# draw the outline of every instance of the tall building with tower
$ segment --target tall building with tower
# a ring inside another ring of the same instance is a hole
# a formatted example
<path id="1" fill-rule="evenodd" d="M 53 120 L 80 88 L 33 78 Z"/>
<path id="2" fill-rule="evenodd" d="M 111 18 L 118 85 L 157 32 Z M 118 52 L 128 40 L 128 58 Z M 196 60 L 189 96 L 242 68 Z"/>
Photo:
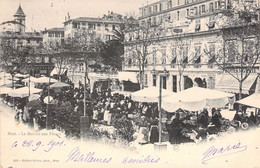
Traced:
<path id="1" fill-rule="evenodd" d="M 0 25 L 0 59 L 5 61 L 1 61 L 0 66 L 4 70 L 9 71 L 14 67 L 22 64 L 24 73 L 28 73 L 29 72 L 33 75 L 47 75 L 51 72 L 54 67 L 51 58 L 45 54 L 41 53 L 40 49 L 43 44 L 43 37 L 42 32 L 35 32 L 37 31 L 30 32 L 26 32 L 26 16 L 20 4 L 17 10 L 13 16 L 14 18 L 13 20 L 2 22 Z M 21 57 L 22 53 L 26 58 L 24 62 L 20 62 L 14 61 L 17 57 Z M 10 54 L 11 50 L 16 54 Z M 28 60 L 28 56 L 32 58 L 32 60 Z"/>
<path id="2" fill-rule="evenodd" d="M 25 33 L 25 20 L 26 16 L 23 11 L 20 4 L 19 5 L 19 6 L 15 14 L 14 15 L 14 21 L 15 21 L 19 24 L 15 24 L 14 31 L 16 32 Z"/>

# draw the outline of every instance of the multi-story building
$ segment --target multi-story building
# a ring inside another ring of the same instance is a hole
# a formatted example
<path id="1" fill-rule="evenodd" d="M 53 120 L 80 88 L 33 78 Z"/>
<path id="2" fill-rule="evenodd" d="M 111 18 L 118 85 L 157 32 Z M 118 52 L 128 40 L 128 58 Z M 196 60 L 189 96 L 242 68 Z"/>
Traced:
<path id="1" fill-rule="evenodd" d="M 52 43 L 57 44 L 62 44 L 60 43 L 64 42 L 64 28 L 53 28 L 49 29 L 45 29 L 42 33 L 43 33 L 43 43 L 46 44 Z"/>
<path id="2" fill-rule="evenodd" d="M 94 31 L 97 37 L 99 37 L 101 40 L 106 41 L 113 39 L 114 34 L 113 31 L 117 29 L 118 30 L 124 24 L 123 20 L 122 15 L 111 12 L 109 12 L 108 15 L 104 15 L 102 18 L 96 17 L 98 18 L 92 17 L 80 17 L 73 19 L 71 19 L 69 13 L 68 16 L 65 18 L 64 27 L 65 38 L 69 37 L 73 37 L 73 33 L 78 29 L 86 29 Z"/>
<path id="3" fill-rule="evenodd" d="M 153 86 L 159 86 L 159 76 L 166 70 L 169 75 L 162 77 L 163 88 L 176 92 L 196 85 L 214 89 L 221 78 L 223 81 L 223 71 L 218 66 L 214 65 L 214 59 L 206 51 L 216 53 L 222 45 L 223 40 L 219 35 L 219 26 L 215 20 L 217 13 L 222 9 L 231 9 L 232 1 L 228 0 L 224 1 L 218 0 L 178 0 L 174 1 L 170 0 L 160 0 L 160 1 L 144 6 L 140 8 L 140 14 L 139 23 L 141 28 L 132 31 L 126 32 L 125 39 L 125 50 L 123 67 L 123 71 L 119 75 L 121 80 L 127 81 L 128 80 L 134 83 L 139 82 L 139 75 L 141 71 L 140 66 L 140 58 L 135 57 L 137 54 L 136 48 L 141 48 L 140 53 L 147 53 L 146 57 L 141 58 L 144 64 L 144 72 L 143 83 L 144 87 Z M 259 67 L 257 64 L 256 69 L 247 79 L 244 83 L 246 88 L 250 88 L 256 78 L 256 72 Z M 227 78 L 223 83 L 236 80 L 229 75 L 224 74 Z M 157 30 L 156 32 L 144 29 L 149 24 L 151 29 Z M 236 87 L 236 92 L 239 90 Z M 231 91 L 227 89 L 225 91 Z"/>
<path id="4" fill-rule="evenodd" d="M 41 32 L 26 32 L 25 29 L 26 23 L 25 25 L 26 17 L 21 7 L 21 5 L 19 5 L 18 9 L 14 15 L 14 20 L 3 22 L 0 26 L 0 31 L 1 29 L 0 35 L 1 51 L 1 55 L 2 59 L 6 59 L 2 57 L 4 57 L 8 55 L 5 54 L 12 49 L 14 53 L 19 51 L 25 51 L 26 46 L 27 47 L 34 48 L 34 52 L 38 49 L 35 49 L 41 46 L 43 41 L 43 37 Z M 33 74 L 48 75 L 53 68 L 53 64 L 50 59 L 49 56 L 40 54 L 34 54 L 34 62 L 30 61 L 28 62 L 24 62 L 25 68 L 28 73 L 29 70 Z M 5 63 L 1 60 L 1 66 L 2 68 L 6 68 L 8 72 L 17 63 L 9 61 Z M 11 56 L 10 53 L 8 56 Z"/>
<path id="5" fill-rule="evenodd" d="M 125 22 L 129 19 L 133 25 L 139 24 L 136 19 L 124 17 L 122 15 L 109 11 L 108 14 L 101 17 L 79 17 L 72 20 L 69 14 L 65 17 L 64 28 L 64 40 L 75 37 L 74 33 L 79 30 L 84 30 L 89 31 L 94 34 L 95 38 L 99 39 L 104 42 L 117 38 L 115 32 L 116 30 L 120 31 L 125 27 Z M 65 65 L 66 69 L 68 69 L 67 74 L 70 80 L 78 87 L 79 82 L 84 83 L 85 68 L 84 61 L 83 57 L 76 56 L 74 61 L 69 65 Z M 94 72 L 94 69 L 92 68 L 94 64 L 99 61 L 93 58 L 87 62 L 90 65 L 88 69 L 91 87 L 93 87 L 94 83 L 99 80 L 116 79 L 118 76 L 111 73 L 102 73 L 104 74 Z M 98 55 L 100 53 L 92 53 L 91 55 L 95 57 L 94 54 Z"/>

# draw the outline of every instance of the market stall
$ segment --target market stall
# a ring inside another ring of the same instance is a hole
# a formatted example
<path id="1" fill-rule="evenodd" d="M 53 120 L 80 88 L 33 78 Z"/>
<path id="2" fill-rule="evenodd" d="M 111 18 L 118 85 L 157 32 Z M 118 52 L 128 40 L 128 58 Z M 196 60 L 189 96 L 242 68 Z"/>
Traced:
<path id="1" fill-rule="evenodd" d="M 57 82 L 55 83 L 50 85 L 51 90 L 52 89 L 57 88 L 55 89 L 59 88 L 70 87 L 71 85 L 61 82 Z"/>
<path id="2" fill-rule="evenodd" d="M 145 88 L 141 90 L 131 93 L 131 96 L 132 100 L 140 102 L 158 102 L 159 100 L 159 88 L 157 87 L 147 87 L 149 88 Z M 170 96 L 171 95 L 175 95 L 176 93 L 163 89 L 162 90 L 162 97 Z"/>
<path id="3" fill-rule="evenodd" d="M 255 93 L 245 98 L 238 101 L 236 102 L 238 103 L 249 106 L 253 107 L 258 108 L 260 109 L 260 93 Z"/>
<path id="4" fill-rule="evenodd" d="M 163 98 L 162 105 L 163 109 L 167 111 L 171 112 L 175 111 L 180 108 L 185 110 L 194 111 L 199 111 L 206 107 L 217 108 L 222 108 L 226 106 L 229 102 L 229 98 L 230 99 L 234 98 L 234 94 L 227 93 L 220 91 L 209 89 L 198 87 L 194 87 L 187 89 L 178 93 L 175 95 L 170 96 Z"/>
<path id="5" fill-rule="evenodd" d="M 18 97 L 22 98 L 30 96 L 29 95 L 29 91 L 30 93 L 30 94 L 34 94 L 42 92 L 42 89 L 33 88 L 33 87 L 30 88 L 26 87 L 22 87 L 22 88 L 11 90 L 8 94 L 8 96 L 14 97 Z"/>

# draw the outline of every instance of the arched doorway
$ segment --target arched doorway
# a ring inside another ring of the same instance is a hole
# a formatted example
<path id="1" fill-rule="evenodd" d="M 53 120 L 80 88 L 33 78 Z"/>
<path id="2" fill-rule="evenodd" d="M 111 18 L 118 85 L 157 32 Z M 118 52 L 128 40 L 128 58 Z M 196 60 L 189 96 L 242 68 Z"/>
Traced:
<path id="1" fill-rule="evenodd" d="M 195 78 L 195 80 L 194 80 L 196 83 L 198 87 L 200 87 L 207 88 L 207 84 L 205 78 L 203 80 L 200 78 Z"/>
<path id="2" fill-rule="evenodd" d="M 187 89 L 193 87 L 193 83 L 192 79 L 187 76 L 184 76 L 184 89 Z"/>

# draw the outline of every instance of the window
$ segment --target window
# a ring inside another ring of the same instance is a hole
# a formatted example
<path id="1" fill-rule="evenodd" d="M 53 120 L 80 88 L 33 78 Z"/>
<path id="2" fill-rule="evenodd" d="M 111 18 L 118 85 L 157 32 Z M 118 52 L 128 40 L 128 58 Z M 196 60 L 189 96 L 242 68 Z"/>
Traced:
<path id="1" fill-rule="evenodd" d="M 236 56 L 239 55 L 238 52 L 238 48 L 236 43 L 234 42 L 236 41 L 227 41 L 229 42 L 225 42 L 225 46 L 227 55 L 227 62 L 232 63 L 234 63 L 236 60 Z"/>
<path id="2" fill-rule="evenodd" d="M 29 40 L 28 38 L 27 43 L 30 43 L 30 39 Z"/>
<path id="3" fill-rule="evenodd" d="M 162 11 L 162 4 L 160 2 L 159 7 L 159 12 Z"/>
<path id="4" fill-rule="evenodd" d="M 82 26 L 86 26 L 86 23 L 82 23 Z"/>
<path id="5" fill-rule="evenodd" d="M 208 27 L 210 31 L 212 29 L 215 27 L 215 17 L 214 16 L 210 16 L 209 19 Z"/>
<path id="6" fill-rule="evenodd" d="M 59 33 L 56 32 L 55 35 L 55 37 L 59 37 Z"/>
<path id="7" fill-rule="evenodd" d="M 180 0 L 177 0 L 177 5 L 180 5 Z"/>
<path id="8" fill-rule="evenodd" d="M 73 28 L 77 28 L 77 23 L 73 23 Z"/>
<path id="9" fill-rule="evenodd" d="M 100 30 L 100 26 L 102 25 L 98 24 L 97 25 L 97 30 Z"/>
<path id="10" fill-rule="evenodd" d="M 89 30 L 90 29 L 94 29 L 94 25 L 90 23 L 88 25 Z"/>
<path id="11" fill-rule="evenodd" d="M 157 5 L 155 5 L 154 8 L 154 13 L 158 12 Z"/>
<path id="12" fill-rule="evenodd" d="M 149 8 L 149 14 L 153 13 L 152 12 L 152 8 L 150 6 Z"/>
<path id="13" fill-rule="evenodd" d="M 177 92 L 177 77 L 178 76 L 174 75 L 172 77 L 172 88 L 173 86 L 172 90 L 173 92 Z"/>
<path id="14" fill-rule="evenodd" d="M 215 43 L 211 43 L 209 46 L 209 57 L 208 64 L 211 64 L 215 62 L 216 61 L 215 58 Z"/>
<path id="15" fill-rule="evenodd" d="M 162 76 L 161 79 L 162 77 L 162 81 L 163 89 L 167 89 L 167 80 L 166 76 Z"/>
<path id="16" fill-rule="evenodd" d="M 144 74 L 144 85 L 147 86 L 148 84 L 148 75 L 146 74 Z"/>
<path id="17" fill-rule="evenodd" d="M 200 29 L 200 19 L 197 19 L 196 22 L 195 27 L 195 31 L 199 31 Z"/>
<path id="18" fill-rule="evenodd" d="M 199 15 L 201 15 L 201 6 L 199 6 Z"/>
<path id="19" fill-rule="evenodd" d="M 218 1 L 216 2 L 215 3 L 215 8 L 218 9 L 221 7 L 221 3 L 222 2 Z"/>
<path id="20" fill-rule="evenodd" d="M 157 21 L 156 23 L 156 17 L 153 17 L 153 23 L 151 24 L 156 25 Z"/>
<path id="21" fill-rule="evenodd" d="M 180 17 L 180 13 L 181 12 L 177 11 L 177 21 L 179 21 Z"/>
<path id="22" fill-rule="evenodd" d="M 166 57 L 167 59 L 166 53 L 166 49 L 164 49 L 166 48 L 162 49 L 162 64 L 166 64 Z"/>
<path id="23" fill-rule="evenodd" d="M 207 12 L 205 10 L 205 5 L 202 5 L 201 8 L 201 12 L 203 13 Z"/>
<path id="24" fill-rule="evenodd" d="M 213 3 L 210 3 L 209 6 L 209 11 L 210 13 L 214 11 L 214 8 Z"/>
<path id="25" fill-rule="evenodd" d="M 64 37 L 64 32 L 62 32 L 61 35 L 61 37 Z"/>
<path id="26" fill-rule="evenodd" d="M 186 15 L 187 17 L 191 15 L 190 14 L 189 9 L 186 9 Z"/>
<path id="27" fill-rule="evenodd" d="M 153 75 L 153 86 L 156 86 L 157 76 L 155 75 Z"/>
<path id="28" fill-rule="evenodd" d="M 172 8 L 172 1 L 169 1 L 168 4 L 168 9 Z"/>
<path id="29" fill-rule="evenodd" d="M 201 55 L 201 46 L 199 45 L 197 45 L 193 48 L 195 48 L 195 57 L 197 57 Z"/>
<path id="30" fill-rule="evenodd" d="M 196 7 L 194 7 L 194 14 L 195 16 L 198 15 L 198 8 Z"/>
<path id="31" fill-rule="evenodd" d="M 114 25 L 112 25 L 112 30 L 115 30 L 116 26 Z"/>

